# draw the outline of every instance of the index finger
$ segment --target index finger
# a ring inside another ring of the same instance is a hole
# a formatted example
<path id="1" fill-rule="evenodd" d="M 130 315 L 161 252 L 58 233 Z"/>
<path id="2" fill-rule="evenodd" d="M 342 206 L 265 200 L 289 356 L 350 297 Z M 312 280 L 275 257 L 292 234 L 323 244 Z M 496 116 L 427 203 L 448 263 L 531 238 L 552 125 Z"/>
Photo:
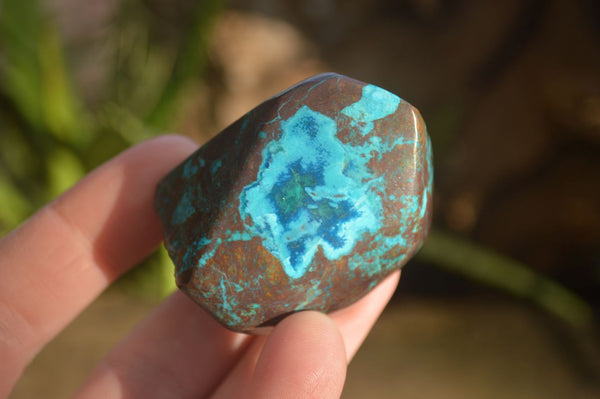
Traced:
<path id="1" fill-rule="evenodd" d="M 159 224 L 152 207 L 154 192 L 157 181 L 198 147 L 191 140 L 178 136 L 164 136 L 143 143 L 123 153 L 97 169 L 56 200 L 42 209 L 30 219 L 0 242 L 0 360 L 0 381 L 0 397 L 7 395 L 24 368 L 36 353 L 97 296 L 113 280 L 149 254 L 161 240 Z"/>

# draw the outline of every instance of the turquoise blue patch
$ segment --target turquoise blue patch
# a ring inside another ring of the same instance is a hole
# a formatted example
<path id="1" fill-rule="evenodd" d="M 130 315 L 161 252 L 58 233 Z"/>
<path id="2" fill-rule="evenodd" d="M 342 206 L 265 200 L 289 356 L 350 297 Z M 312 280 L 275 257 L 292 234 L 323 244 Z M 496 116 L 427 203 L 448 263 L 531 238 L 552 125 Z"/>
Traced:
<path id="1" fill-rule="evenodd" d="M 351 256 L 349 268 L 362 267 L 367 275 L 375 274 L 381 263 L 372 261 L 396 246 L 407 244 L 401 235 L 386 237 L 378 233 L 383 223 L 383 211 L 380 193 L 385 192 L 384 176 L 374 176 L 368 166 L 369 160 L 391 150 L 397 145 L 415 145 L 401 137 L 388 141 L 376 136 L 369 137 L 364 144 L 355 146 L 343 143 L 336 137 L 337 125 L 335 120 L 306 106 L 302 106 L 294 115 L 280 122 L 281 139 L 269 142 L 262 152 L 262 161 L 256 181 L 246 186 L 241 192 L 239 211 L 242 220 L 252 220 L 246 226 L 246 231 L 236 232 L 228 231 L 225 238 L 214 243 L 201 240 L 193 244 L 194 252 L 205 246 L 211 247 L 197 262 L 197 266 L 203 266 L 223 241 L 247 241 L 256 236 L 261 238 L 266 249 L 279 259 L 286 274 L 292 278 L 304 276 L 320 247 L 328 260 L 336 260 L 351 253 L 354 247 L 367 233 L 373 235 L 378 243 L 378 247 L 359 256 Z M 351 118 L 351 126 L 366 137 L 374 127 L 374 122 L 393 114 L 403 100 L 389 92 L 372 85 L 365 85 L 361 99 L 343 109 L 341 113 Z M 181 224 L 195 212 L 190 200 L 191 194 L 188 187 L 171 217 L 174 224 Z M 400 216 L 402 225 L 410 214 L 423 213 L 428 199 L 401 198 L 407 209 Z M 186 177 L 197 173 L 197 167 L 186 166 L 184 172 Z M 210 167 L 213 175 L 221 166 L 223 161 L 218 160 Z"/>
<path id="2" fill-rule="evenodd" d="M 402 101 L 399 97 L 387 91 L 373 85 L 369 84 L 363 87 L 361 99 L 343 109 L 341 113 L 351 118 L 353 126 L 359 127 L 361 134 L 366 135 L 373 129 L 373 122 L 377 120 L 382 119 L 394 113 Z"/>
<path id="3" fill-rule="evenodd" d="M 193 196 L 189 191 L 185 191 L 175 210 L 172 215 L 171 222 L 173 224 L 178 225 L 183 223 L 191 216 L 196 212 L 195 208 L 193 204 Z"/>
<path id="4" fill-rule="evenodd" d="M 382 206 L 380 198 L 367 182 L 375 179 L 361 154 L 367 148 L 351 147 L 336 138 L 337 128 L 336 121 L 303 105 L 293 116 L 280 123 L 282 133 L 280 139 L 269 143 L 262 153 L 263 160 L 256 181 L 244 188 L 240 197 L 240 213 L 243 221 L 249 216 L 253 223 L 246 227 L 254 235 L 262 237 L 264 246 L 279 259 L 285 272 L 292 278 L 300 277 L 306 272 L 319 247 L 328 259 L 335 260 L 349 254 L 365 233 L 375 234 L 382 225 Z"/>

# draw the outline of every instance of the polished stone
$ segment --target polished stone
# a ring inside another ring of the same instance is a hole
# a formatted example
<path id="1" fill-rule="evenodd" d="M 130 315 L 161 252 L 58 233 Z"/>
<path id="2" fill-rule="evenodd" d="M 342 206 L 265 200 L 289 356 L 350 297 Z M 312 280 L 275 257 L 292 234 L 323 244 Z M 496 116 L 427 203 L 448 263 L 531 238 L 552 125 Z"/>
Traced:
<path id="1" fill-rule="evenodd" d="M 408 261 L 423 243 L 430 224 L 432 185 L 431 145 L 419 112 L 405 101 L 383 89 L 336 74 L 322 74 L 304 81 L 259 105 L 207 143 L 164 178 L 157 188 L 155 206 L 162 224 L 167 249 L 176 266 L 176 280 L 179 288 L 231 330 L 251 332 L 260 327 L 273 325 L 287 314 L 309 309 L 327 312 L 347 306 L 366 294 L 385 277 Z"/>

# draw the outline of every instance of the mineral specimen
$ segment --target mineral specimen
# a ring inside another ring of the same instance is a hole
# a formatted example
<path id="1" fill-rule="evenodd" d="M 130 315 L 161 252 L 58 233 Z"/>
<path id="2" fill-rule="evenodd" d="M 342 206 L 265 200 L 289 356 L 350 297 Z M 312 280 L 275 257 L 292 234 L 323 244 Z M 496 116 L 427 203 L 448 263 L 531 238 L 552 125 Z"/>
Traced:
<path id="1" fill-rule="evenodd" d="M 431 145 L 419 112 L 405 101 L 383 89 L 336 74 L 322 74 L 304 81 L 259 105 L 223 131 L 177 167 L 158 184 L 154 206 L 160 218 L 168 251 L 176 266 L 176 282 L 183 291 L 225 326 L 236 331 L 253 332 L 260 327 L 271 326 L 287 314 L 309 309 L 327 312 L 346 306 L 363 296 L 394 270 L 402 266 L 421 246 L 427 234 L 430 222 L 432 187 Z"/>

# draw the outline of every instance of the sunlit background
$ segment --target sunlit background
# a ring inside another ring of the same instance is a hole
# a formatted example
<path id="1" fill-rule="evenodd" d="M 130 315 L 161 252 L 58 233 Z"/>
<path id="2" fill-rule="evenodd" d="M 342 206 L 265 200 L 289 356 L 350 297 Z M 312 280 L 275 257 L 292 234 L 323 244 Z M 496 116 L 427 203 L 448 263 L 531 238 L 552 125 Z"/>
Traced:
<path id="1" fill-rule="evenodd" d="M 435 217 L 430 239 L 417 257 L 406 266 L 396 295 L 350 367 L 343 398 L 600 398 L 600 153 L 600 2 L 591 0 L 296 0 L 169 1 L 165 0 L 0 0 L 0 236 L 6 233 L 99 164 L 141 140 L 165 132 L 181 132 L 203 142 L 268 97 L 309 76 L 326 71 L 338 72 L 389 89 L 420 109 L 427 123 L 435 154 Z M 161 250 L 110 289 L 34 360 L 15 390 L 13 398 L 63 398 L 74 392 L 98 359 L 173 289 L 172 264 Z"/>

